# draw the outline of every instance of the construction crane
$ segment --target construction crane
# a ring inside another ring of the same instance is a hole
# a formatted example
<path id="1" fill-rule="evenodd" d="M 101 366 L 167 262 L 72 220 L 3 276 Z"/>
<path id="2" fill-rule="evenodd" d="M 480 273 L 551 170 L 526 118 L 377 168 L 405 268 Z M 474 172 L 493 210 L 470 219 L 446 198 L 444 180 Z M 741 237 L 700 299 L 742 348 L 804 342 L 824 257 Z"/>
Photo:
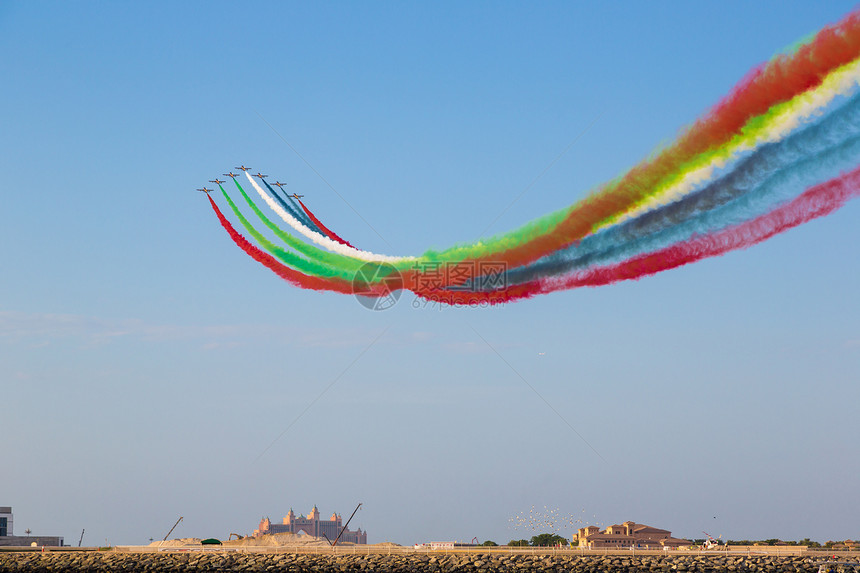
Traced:
<path id="1" fill-rule="evenodd" d="M 350 522 L 356 513 L 362 505 L 362 503 L 359 503 L 346 523 L 342 528 L 335 540 L 331 544 L 333 548 L 336 545 L 342 534 L 347 528 Z"/>
<path id="2" fill-rule="evenodd" d="M 173 526 L 167 533 L 163 539 L 162 542 L 166 541 L 168 537 L 179 523 L 184 519 L 181 515 L 179 518 Z"/>

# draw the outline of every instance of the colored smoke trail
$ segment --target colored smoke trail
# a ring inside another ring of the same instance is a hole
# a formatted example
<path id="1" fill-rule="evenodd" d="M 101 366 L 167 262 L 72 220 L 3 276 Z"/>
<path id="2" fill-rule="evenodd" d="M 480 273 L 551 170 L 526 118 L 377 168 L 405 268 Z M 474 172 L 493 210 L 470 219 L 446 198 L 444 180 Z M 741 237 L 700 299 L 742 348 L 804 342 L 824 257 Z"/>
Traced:
<path id="1" fill-rule="evenodd" d="M 234 181 L 237 188 L 249 206 L 263 223 L 277 236 L 289 246 L 311 260 L 331 269 L 320 274 L 328 276 L 338 272 L 353 274 L 361 266 L 367 263 L 363 261 L 322 250 L 295 237 L 286 232 L 265 216 L 244 190 L 238 182 Z M 230 200 L 224 188 L 219 183 L 219 188 L 229 202 Z"/>
<path id="2" fill-rule="evenodd" d="M 605 264 L 653 250 L 731 225 L 764 213 L 813 185 L 828 179 L 832 173 L 848 170 L 860 162 L 860 96 L 855 96 L 850 102 L 824 120 L 778 143 L 764 146 L 739 164 L 737 168 L 699 191 L 661 209 L 653 211 L 586 237 L 577 245 L 544 258 L 531 265 L 509 272 L 509 282 L 521 282 L 563 273 L 590 265 Z"/>
<path id="3" fill-rule="evenodd" d="M 813 40 L 797 49 L 793 54 L 780 54 L 768 63 L 755 69 L 701 119 L 688 128 L 675 142 L 595 193 L 572 206 L 536 220 L 513 232 L 471 245 L 459 245 L 440 253 L 430 252 L 424 254 L 428 259 L 454 261 L 470 259 L 476 261 L 502 257 L 512 267 L 522 266 L 550 253 L 575 243 L 614 217 L 632 208 L 654 190 L 655 185 L 671 177 L 678 169 L 698 155 L 713 150 L 726 143 L 752 119 L 767 112 L 771 108 L 820 85 L 830 73 L 860 57 L 860 12 L 850 14 L 839 23 L 822 29 Z"/>
<path id="4" fill-rule="evenodd" d="M 288 204 L 266 183 L 268 194 L 245 173 L 260 198 L 296 233 L 314 244 L 309 244 L 271 221 L 236 182 L 238 189 L 259 220 L 297 254 L 276 246 L 255 229 L 221 188 L 235 217 L 266 253 L 233 231 L 230 236 L 250 255 L 273 270 L 279 265 L 299 275 L 275 271 L 303 287 L 344 292 L 351 278 L 367 262 L 377 265 L 374 272 L 362 272 L 363 284 L 384 293 L 386 288 L 400 285 L 421 297 L 456 304 L 501 303 L 564 289 L 601 285 L 638 278 L 750 246 L 807 221 L 830 213 L 857 195 L 860 154 L 860 12 L 854 12 L 756 68 L 698 120 L 681 132 L 680 137 L 625 173 L 573 204 L 537 219 L 507 233 L 441 250 L 429 250 L 419 257 L 397 257 L 358 250 L 327 228 L 302 202 Z"/>
<path id="5" fill-rule="evenodd" d="M 643 200 L 642 204 L 618 216 L 612 223 L 617 223 L 637 216 L 657 206 L 665 205 L 682 196 L 697 186 L 708 181 L 716 171 L 729 165 L 733 159 L 741 157 L 745 151 L 752 150 L 761 145 L 779 141 L 804 123 L 813 123 L 822 117 L 824 111 L 839 97 L 852 97 L 860 84 L 860 58 L 842 67 L 826 77 L 819 89 L 797 95 L 789 101 L 776 105 L 747 125 L 729 143 L 709 153 L 701 155 L 687 164 L 653 196 Z"/>
<path id="6" fill-rule="evenodd" d="M 246 177 L 266 204 L 274 211 L 289 225 L 297 231 L 315 243 L 336 253 L 369 262 L 383 262 L 388 263 L 408 261 L 412 257 L 396 257 L 378 254 L 360 250 L 342 244 L 319 233 L 312 231 L 300 223 L 272 200 L 246 171 Z"/>
<path id="7" fill-rule="evenodd" d="M 283 279 L 294 285 L 315 290 L 332 290 L 336 292 L 347 293 L 351 292 L 351 285 L 347 283 L 340 284 L 334 281 L 322 281 L 315 277 L 309 277 L 297 271 L 278 262 L 275 258 L 255 247 L 236 231 L 217 206 L 213 199 L 207 195 L 209 201 L 221 224 L 235 243 L 252 258 L 268 268 Z"/>
<path id="8" fill-rule="evenodd" d="M 275 192 L 271 185 L 263 179 L 261 179 L 270 193 L 281 206 L 291 215 L 297 220 L 313 231 L 320 232 L 320 229 L 314 226 L 313 222 L 292 203 L 291 197 L 287 194 L 287 200 L 284 200 L 279 193 Z"/>
<path id="9" fill-rule="evenodd" d="M 386 286 L 381 287 L 365 284 L 357 285 L 353 282 L 336 279 L 326 279 L 303 274 L 279 262 L 271 255 L 259 249 L 252 244 L 239 233 L 235 229 L 226 218 L 211 197 L 207 195 L 210 204 L 221 224 L 235 244 L 256 261 L 268 268 L 283 279 L 296 286 L 312 290 L 324 290 L 347 294 L 352 294 L 357 286 L 367 295 L 385 296 L 390 288 Z"/>
<path id="10" fill-rule="evenodd" d="M 840 177 L 829 181 L 808 190 L 792 201 L 767 214 L 739 225 L 654 252 L 638 256 L 614 265 L 592 268 L 561 277 L 546 278 L 516 285 L 494 292 L 482 292 L 478 291 L 417 293 L 428 299 L 455 305 L 498 304 L 532 297 L 536 295 L 577 288 L 603 286 L 626 280 L 635 280 L 711 257 L 719 256 L 734 250 L 745 249 L 807 222 L 830 214 L 845 205 L 849 200 L 860 196 L 860 167 Z"/>
<path id="11" fill-rule="evenodd" d="M 564 278 L 553 278 L 543 280 L 538 291 L 540 294 L 584 286 L 600 286 L 624 280 L 638 279 L 707 258 L 721 255 L 733 250 L 745 249 L 802 224 L 830 214 L 845 205 L 849 200 L 860 196 L 860 167 L 844 175 L 812 188 L 790 202 L 769 213 L 747 222 L 704 237 L 698 237 L 684 243 L 646 255 L 642 255 L 616 265 L 583 271 Z"/>
<path id="12" fill-rule="evenodd" d="M 354 248 L 351 244 L 340 237 L 321 223 L 318 219 L 306 206 L 300 199 L 296 199 L 306 214 L 321 231 L 324 234 L 330 238 L 344 245 Z"/>
<path id="13" fill-rule="evenodd" d="M 352 269 L 321 264 L 315 260 L 302 258 L 275 245 L 263 236 L 241 213 L 233 201 L 221 187 L 222 194 L 236 217 L 248 232 L 263 248 L 282 262 L 300 271 L 322 277 L 336 277 L 347 281 L 351 280 L 357 267 Z M 315 254 L 316 249 L 285 233 L 267 218 L 252 201 L 242 188 L 237 184 L 240 192 L 246 202 L 265 225 L 290 246 L 301 252 Z"/>

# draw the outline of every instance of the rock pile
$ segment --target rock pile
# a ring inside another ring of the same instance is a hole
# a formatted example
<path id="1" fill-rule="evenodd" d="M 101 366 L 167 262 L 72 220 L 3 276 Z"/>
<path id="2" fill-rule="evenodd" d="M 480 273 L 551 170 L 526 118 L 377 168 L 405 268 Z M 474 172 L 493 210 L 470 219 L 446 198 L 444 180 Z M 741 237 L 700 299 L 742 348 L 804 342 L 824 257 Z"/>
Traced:
<path id="1" fill-rule="evenodd" d="M 20 552 L 0 553 L 0 573 L 26 571 L 30 573 L 80 571 L 95 573 L 122 572 L 211 572 L 244 571 L 251 573 L 299 572 L 310 571 L 325 573 L 376 571 L 384 573 L 504 572 L 641 573 L 816 573 L 819 567 L 812 557 L 737 556 L 581 556 L 574 554 L 537 555 L 510 553 L 478 553 L 458 554 L 410 553 L 386 555 L 263 553 L 219 552 L 163 552 L 159 553 L 83 552 L 66 551 L 62 552 Z"/>

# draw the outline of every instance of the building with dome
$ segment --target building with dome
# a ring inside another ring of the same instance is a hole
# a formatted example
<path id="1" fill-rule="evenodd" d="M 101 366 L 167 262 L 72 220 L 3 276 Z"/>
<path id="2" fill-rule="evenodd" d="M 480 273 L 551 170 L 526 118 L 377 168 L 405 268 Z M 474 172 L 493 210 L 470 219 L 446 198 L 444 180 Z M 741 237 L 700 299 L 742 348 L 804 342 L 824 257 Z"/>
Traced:
<path id="1" fill-rule="evenodd" d="M 346 542 L 358 544 L 367 544 L 367 533 L 359 528 L 355 532 L 345 528 L 341 534 L 342 517 L 334 512 L 329 519 L 320 519 L 320 511 L 315 505 L 307 516 L 302 515 L 296 516 L 292 508 L 287 515 L 283 518 L 282 523 L 272 523 L 268 516 L 262 519 L 257 530 L 252 534 L 256 537 L 267 534 L 284 533 L 298 534 L 303 533 L 315 537 L 325 537 L 331 541 L 335 540 L 340 533 L 340 542 Z"/>

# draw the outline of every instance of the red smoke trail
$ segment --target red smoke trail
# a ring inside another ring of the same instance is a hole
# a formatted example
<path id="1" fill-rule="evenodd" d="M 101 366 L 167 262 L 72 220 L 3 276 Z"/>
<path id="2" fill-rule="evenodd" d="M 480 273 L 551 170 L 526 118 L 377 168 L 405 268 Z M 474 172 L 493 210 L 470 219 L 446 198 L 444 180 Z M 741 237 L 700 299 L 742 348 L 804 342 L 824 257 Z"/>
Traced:
<path id="1" fill-rule="evenodd" d="M 235 229 L 222 213 L 212 198 L 206 195 L 219 220 L 234 242 L 255 260 L 268 268 L 283 279 L 296 286 L 313 290 L 324 290 L 347 294 L 353 294 L 353 283 L 334 278 L 328 278 L 309 276 L 284 265 L 267 253 L 259 249 L 253 245 L 239 233 Z M 381 285 L 363 285 L 361 292 L 367 294 L 376 293 L 380 295 L 386 294 L 391 286 L 389 283 Z"/>
<path id="2" fill-rule="evenodd" d="M 421 298 L 434 303 L 444 304 L 457 307 L 466 306 L 496 305 L 532 297 L 541 293 L 540 289 L 541 285 L 539 280 L 534 280 L 495 291 L 481 291 L 475 292 L 442 290 L 422 287 L 410 288 L 408 282 L 404 283 L 405 287 Z"/>
<path id="3" fill-rule="evenodd" d="M 544 279 L 541 293 L 583 286 L 599 286 L 623 280 L 637 279 L 711 257 L 722 255 L 733 250 L 748 248 L 796 226 L 829 214 L 843 206 L 849 200 L 860 195 L 860 167 L 849 173 L 811 188 L 790 202 L 769 213 L 747 222 L 652 253 L 638 256 L 616 265 L 584 271 L 562 279 Z"/>
<path id="4" fill-rule="evenodd" d="M 842 207 L 850 199 L 860 196 L 860 167 L 850 172 L 809 189 L 790 202 L 766 214 L 747 222 L 729 228 L 651 253 L 638 256 L 618 264 L 580 271 L 562 278 L 550 278 L 531 281 L 493 292 L 470 292 L 434 291 L 416 292 L 421 298 L 455 305 L 498 304 L 567 289 L 602 286 L 625 280 L 635 280 L 711 257 L 723 255 L 730 251 L 748 248 L 783 232 L 817 218 L 825 216 Z"/>
<path id="5" fill-rule="evenodd" d="M 564 220 L 551 230 L 515 247 L 479 257 L 470 261 L 503 261 L 511 268 L 528 264 L 541 257 L 568 246 L 588 235 L 596 224 L 632 206 L 652 189 L 657 183 L 696 155 L 724 144 L 750 119 L 765 112 L 773 106 L 819 85 L 829 72 L 860 57 L 860 12 L 855 11 L 836 24 L 823 28 L 812 41 L 802 46 L 794 53 L 777 55 L 773 60 L 754 69 L 703 117 L 686 130 L 675 142 L 652 159 L 633 168 L 619 180 L 605 185 L 603 189 L 573 208 Z"/>
<path id="6" fill-rule="evenodd" d="M 332 231 L 322 224 L 320 220 L 310 211 L 300 199 L 296 198 L 299 203 L 306 214 L 319 229 L 327 236 L 331 239 L 350 247 L 355 248 L 348 242 L 341 238 Z"/>

